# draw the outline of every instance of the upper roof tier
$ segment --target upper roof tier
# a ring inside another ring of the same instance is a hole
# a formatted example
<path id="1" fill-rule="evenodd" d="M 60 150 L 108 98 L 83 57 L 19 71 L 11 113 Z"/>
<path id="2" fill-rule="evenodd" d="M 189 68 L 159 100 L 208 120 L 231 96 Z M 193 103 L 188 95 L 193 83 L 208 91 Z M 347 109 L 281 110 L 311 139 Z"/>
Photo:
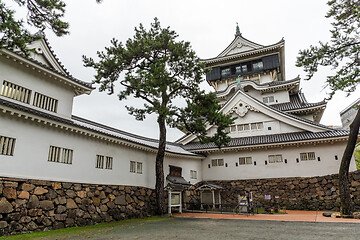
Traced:
<path id="1" fill-rule="evenodd" d="M 239 67 L 239 72 L 234 70 L 233 73 L 237 75 L 242 75 L 257 74 L 259 69 L 253 69 L 247 68 L 245 73 L 241 72 L 242 65 L 251 65 L 259 61 L 262 61 L 264 65 L 264 70 L 268 70 L 277 69 L 277 72 L 282 76 L 278 79 L 281 81 L 285 80 L 285 59 L 284 50 L 285 42 L 283 38 L 277 43 L 265 46 L 251 41 L 243 37 L 238 28 L 234 40 L 216 57 L 207 59 L 203 59 L 207 66 L 212 68 L 212 71 L 207 74 L 207 82 L 221 80 L 227 78 L 220 74 L 223 67 Z"/>
<path id="2" fill-rule="evenodd" d="M 83 94 L 90 94 L 93 89 L 92 83 L 82 81 L 72 76 L 63 65 L 60 61 L 51 47 L 47 39 L 43 33 L 40 32 L 35 35 L 36 39 L 28 45 L 28 48 L 33 50 L 27 56 L 22 52 L 18 50 L 9 50 L 5 48 L 0 49 L 0 55 L 3 55 L 10 59 L 23 65 L 23 64 L 44 73 L 44 75 L 50 76 L 57 81 L 62 82 L 74 89 L 75 96 Z"/>

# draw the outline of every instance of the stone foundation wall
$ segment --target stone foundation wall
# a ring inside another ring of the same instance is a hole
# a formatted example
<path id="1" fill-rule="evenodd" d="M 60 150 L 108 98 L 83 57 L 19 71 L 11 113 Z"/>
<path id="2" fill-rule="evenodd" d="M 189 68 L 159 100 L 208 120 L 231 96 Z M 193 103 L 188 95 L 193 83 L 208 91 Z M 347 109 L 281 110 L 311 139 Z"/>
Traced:
<path id="1" fill-rule="evenodd" d="M 153 215 L 155 211 L 155 195 L 154 190 L 141 187 L 85 184 L 74 184 L 70 183 L 20 179 L 0 178 L 0 236 L 4 235 L 63 228 L 67 227 L 91 225 L 97 223 L 132 218 L 144 217 Z"/>
<path id="2" fill-rule="evenodd" d="M 222 202 L 223 203 L 237 204 L 238 199 L 238 195 L 244 195 L 245 191 L 250 191 L 252 192 L 255 204 L 260 204 L 265 207 L 274 207 L 278 201 L 280 207 L 286 207 L 287 209 L 306 210 L 328 210 L 339 211 L 340 204 L 339 199 L 338 174 L 318 177 L 311 177 L 305 178 L 301 177 L 287 178 L 261 179 L 244 180 L 222 181 L 210 181 L 223 187 L 221 194 Z M 351 188 L 353 200 L 355 204 L 355 208 L 360 209 L 360 171 L 350 173 Z M 200 201 L 200 196 L 194 189 L 202 183 L 196 185 L 189 191 L 186 194 L 190 202 Z M 271 200 L 265 200 L 265 194 L 271 195 Z M 279 198 L 275 200 L 275 196 L 279 196 Z"/>

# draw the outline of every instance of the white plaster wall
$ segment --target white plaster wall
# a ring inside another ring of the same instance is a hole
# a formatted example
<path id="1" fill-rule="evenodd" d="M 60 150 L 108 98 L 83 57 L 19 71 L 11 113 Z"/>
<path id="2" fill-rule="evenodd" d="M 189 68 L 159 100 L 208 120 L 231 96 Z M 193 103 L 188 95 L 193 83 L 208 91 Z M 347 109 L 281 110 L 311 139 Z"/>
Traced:
<path id="1" fill-rule="evenodd" d="M 249 151 L 237 151 L 212 153 L 203 160 L 203 181 L 218 180 L 258 179 L 265 178 L 290 177 L 304 177 L 321 176 L 331 174 L 338 173 L 341 160 L 346 145 L 346 141 L 342 143 L 312 145 L 308 145 L 296 147 L 289 147 L 257 150 Z M 265 160 L 268 161 L 268 155 L 272 155 L 275 154 L 282 154 L 283 160 L 287 159 L 287 163 L 283 162 L 277 163 L 269 163 L 265 166 Z M 300 152 L 315 152 L 316 160 L 307 161 L 300 161 Z M 239 165 L 237 168 L 235 163 L 239 161 L 239 157 L 252 157 L 252 162 L 256 161 L 256 165 L 252 164 L 246 165 Z M 224 163 L 228 163 L 228 167 L 223 166 L 219 167 L 213 167 L 209 168 L 208 165 L 211 164 L 211 159 L 217 159 L 220 158 L 224 159 Z M 355 161 L 353 158 L 350 165 L 350 171 L 356 171 Z M 335 155 L 338 155 L 338 160 L 335 160 Z M 295 162 L 298 157 L 299 159 L 299 163 Z M 320 156 L 320 162 L 316 159 Z"/>
<path id="2" fill-rule="evenodd" d="M 169 165 L 180 167 L 182 168 L 182 175 L 184 179 L 192 184 L 202 181 L 202 171 L 201 173 L 202 167 L 202 162 L 201 160 L 197 160 L 181 157 L 183 158 L 167 157 L 166 158 L 164 162 L 164 172 L 165 178 L 169 173 L 170 169 Z M 191 179 L 190 176 L 190 170 L 195 170 L 197 173 L 197 178 L 195 179 Z"/>
<path id="3" fill-rule="evenodd" d="M 271 82 L 272 80 L 270 74 L 265 74 L 267 75 L 262 75 L 260 78 L 260 82 L 261 84 Z"/>
<path id="4" fill-rule="evenodd" d="M 289 94 L 288 91 L 277 91 L 279 92 L 266 93 L 262 94 L 262 97 L 274 96 L 274 101 L 273 103 L 269 103 L 269 105 L 274 104 L 289 102 L 290 102 Z M 261 100 L 262 102 L 262 99 Z"/>
<path id="5" fill-rule="evenodd" d="M 263 130 L 253 130 L 234 132 L 230 132 L 229 135 L 230 137 L 235 138 L 239 137 L 256 136 L 270 134 L 274 134 L 294 132 L 299 132 L 304 130 L 294 127 L 286 123 L 281 122 L 266 115 L 262 113 L 249 110 L 243 118 L 237 115 L 235 116 L 239 117 L 234 121 L 234 124 L 246 124 L 250 123 L 263 122 Z M 213 127 L 210 130 L 210 134 L 215 134 L 217 128 Z"/>
<path id="6" fill-rule="evenodd" d="M 29 89 L 32 90 L 30 104 L 27 104 L 1 96 L 0 97 L 5 99 L 9 101 L 13 101 L 19 104 L 25 105 L 42 111 L 47 112 L 46 110 L 36 107 L 32 105 L 35 92 L 38 92 L 58 100 L 57 116 L 58 115 L 62 117 L 70 118 L 72 111 L 74 93 L 73 89 L 68 86 L 61 84 L 56 79 L 50 78 L 31 69 L 17 63 L 11 62 L 4 57 L 0 55 L 0 81 L 1 87 L 4 80 L 8 81 Z M 48 113 L 56 114 L 52 112 Z"/>
<path id="7" fill-rule="evenodd" d="M 73 182 L 103 184 L 115 184 L 139 186 L 154 188 L 155 184 L 155 154 L 136 149 L 114 144 L 77 134 L 47 126 L 28 120 L 24 120 L 17 117 L 10 117 L 0 112 L 0 135 L 16 138 L 16 142 L 14 152 L 14 156 L 8 156 L 0 155 L 0 176 Z M 189 159 L 185 156 L 177 158 L 166 158 L 164 162 L 165 173 L 167 174 L 169 164 L 179 166 L 183 168 L 183 175 L 186 180 L 190 182 L 190 170 L 196 170 L 198 173 L 198 179 L 192 181 L 194 183 L 201 180 L 201 159 Z M 48 161 L 49 145 L 73 149 L 73 164 L 67 164 L 52 162 Z M 113 170 L 95 168 L 96 158 L 97 154 L 113 157 Z M 130 161 L 142 162 L 143 166 L 143 174 L 130 173 Z"/>

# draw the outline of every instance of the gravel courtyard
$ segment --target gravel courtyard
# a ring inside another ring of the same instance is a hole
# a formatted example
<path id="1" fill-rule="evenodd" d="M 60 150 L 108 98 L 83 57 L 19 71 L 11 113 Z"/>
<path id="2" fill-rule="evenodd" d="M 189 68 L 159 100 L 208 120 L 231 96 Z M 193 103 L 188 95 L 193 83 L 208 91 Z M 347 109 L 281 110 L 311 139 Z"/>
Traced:
<path id="1" fill-rule="evenodd" d="M 306 240 L 327 239 L 345 239 L 349 240 L 354 239 L 359 239 L 360 233 L 360 225 L 352 223 L 328 223 L 294 222 L 264 221 L 238 220 L 210 219 L 176 218 L 163 218 L 165 219 L 144 220 L 112 225 L 103 227 L 84 230 L 76 230 L 65 234 L 61 233 L 52 234 L 48 237 L 36 237 L 36 239 L 64 239 L 68 240 L 87 239 L 185 239 L 262 239 L 266 240 L 273 239 L 302 239 Z"/>

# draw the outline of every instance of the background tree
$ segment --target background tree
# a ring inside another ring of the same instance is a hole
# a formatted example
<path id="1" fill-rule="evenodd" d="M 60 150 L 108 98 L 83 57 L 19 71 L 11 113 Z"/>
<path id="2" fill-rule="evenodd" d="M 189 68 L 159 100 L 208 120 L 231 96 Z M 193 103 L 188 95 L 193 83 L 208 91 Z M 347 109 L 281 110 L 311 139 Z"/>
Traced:
<path id="1" fill-rule="evenodd" d="M 319 66 L 331 66 L 335 73 L 327 77 L 326 82 L 331 91 L 330 98 L 339 90 L 347 92 L 349 94 L 355 91 L 360 82 L 360 61 L 359 57 L 360 49 L 360 1 L 356 0 L 332 0 L 327 3 L 331 8 L 325 17 L 333 19 L 331 33 L 331 41 L 324 43 L 320 41 L 318 46 L 310 46 L 309 49 L 299 51 L 299 55 L 297 59 L 297 67 L 303 67 L 307 74 L 307 79 L 311 79 L 317 71 Z M 348 175 L 350 162 L 353 154 L 359 131 L 360 119 L 360 108 L 355 118 L 350 127 L 350 132 L 347 146 L 344 152 L 339 171 L 339 184 L 341 207 L 341 211 L 342 215 L 352 215 L 353 209 L 353 205 L 350 192 Z"/>
<path id="2" fill-rule="evenodd" d="M 27 29 L 30 27 L 43 31 L 47 28 L 51 29 L 57 36 L 62 36 L 68 34 L 69 24 L 61 19 L 64 17 L 66 4 L 61 0 L 12 0 L 21 7 L 26 7 L 27 9 L 26 24 L 23 19 L 16 19 L 14 15 L 15 11 L 11 9 L 1 0 L 0 1 L 0 48 L 5 47 L 12 50 L 16 48 L 20 49 L 23 53 L 28 53 L 27 44 L 34 40 L 34 35 Z M 99 3 L 103 0 L 95 0 Z"/>
<path id="3" fill-rule="evenodd" d="M 126 106 L 127 110 L 138 120 L 144 120 L 147 114 L 157 113 L 157 121 L 159 128 L 159 144 L 156 159 L 156 187 L 158 214 L 166 213 L 164 186 L 163 162 L 165 153 L 166 141 L 166 123 L 170 126 L 185 129 L 190 133 L 196 134 L 202 142 L 214 142 L 219 146 L 227 144 L 230 140 L 225 131 L 226 127 L 233 122 L 232 118 L 219 112 L 220 107 L 217 103 L 215 93 L 207 94 L 199 88 L 205 70 L 205 66 L 192 50 L 189 42 L 174 40 L 179 36 L 168 27 L 162 29 L 156 17 L 149 30 L 145 29 L 142 24 L 135 31 L 134 39 L 128 39 L 124 47 L 121 42 L 113 39 L 110 47 L 106 47 L 104 51 L 97 53 L 99 61 L 83 56 L 84 65 L 96 69 L 95 82 L 100 84 L 99 91 L 108 91 L 111 95 L 114 91 L 114 83 L 118 81 L 123 87 L 118 96 L 121 101 L 130 96 L 144 100 L 143 108 L 136 108 L 132 106 Z M 213 137 L 206 136 L 206 124 L 217 125 L 217 132 Z M 181 99 L 186 103 L 183 108 L 175 103 Z M 119 75 L 125 71 L 125 78 L 121 81 Z"/>

